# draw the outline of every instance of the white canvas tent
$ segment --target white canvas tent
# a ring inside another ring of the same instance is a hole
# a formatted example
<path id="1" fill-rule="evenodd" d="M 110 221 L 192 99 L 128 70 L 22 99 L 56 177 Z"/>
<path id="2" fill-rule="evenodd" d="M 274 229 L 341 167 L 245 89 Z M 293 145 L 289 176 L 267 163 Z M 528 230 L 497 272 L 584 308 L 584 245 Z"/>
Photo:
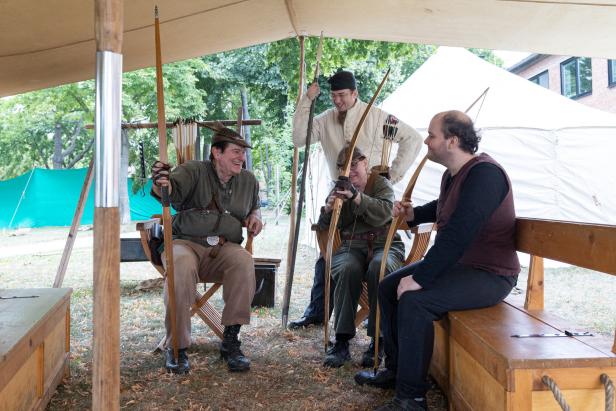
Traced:
<path id="1" fill-rule="evenodd" d="M 484 99 L 478 101 L 469 112 L 483 136 L 479 149 L 490 154 L 506 168 L 512 181 L 517 216 L 606 224 L 616 224 L 616 166 L 612 157 L 616 152 L 616 116 L 572 101 L 485 61 L 464 49 L 441 47 L 420 68 L 383 102 L 381 107 L 414 127 L 425 137 L 430 120 L 435 113 L 451 109 L 464 110 L 479 97 L 486 88 L 490 88 Z M 321 148 L 318 144 L 311 156 L 306 199 L 308 221 L 317 222 L 320 208 L 332 186 L 331 179 Z M 414 204 L 419 205 L 437 198 L 444 167 L 429 161 L 423 169 L 413 195 Z M 400 197 L 417 165 L 426 152 L 425 145 L 402 181 L 395 186 L 396 198 Z M 308 223 L 304 229 L 303 241 L 317 247 Z M 553 262 L 545 262 L 551 266 L 560 265 Z"/>
<path id="2" fill-rule="evenodd" d="M 469 114 L 475 119 L 482 136 L 479 150 L 489 153 L 506 168 L 512 181 L 516 204 L 516 211 L 519 216 L 608 224 L 616 224 L 616 168 L 613 158 L 616 152 L 616 116 L 582 105 L 499 68 L 462 49 L 442 47 L 402 85 L 384 101 L 383 108 L 415 127 L 425 135 L 430 119 L 435 113 L 450 109 L 465 110 L 486 88 L 490 87 L 484 101 L 475 105 Z M 415 190 L 414 203 L 420 204 L 436 198 L 443 167 L 429 161 Z M 406 176 L 407 182 L 417 162 Z"/>
<path id="3" fill-rule="evenodd" d="M 431 118 L 436 113 L 451 109 L 465 110 L 489 86 L 485 99 L 479 101 L 469 113 L 481 130 L 482 140 L 479 150 L 489 153 L 506 168 L 512 181 L 518 216 L 610 224 L 616 224 L 616 168 L 613 157 L 616 152 L 616 116 L 580 104 L 539 86 L 489 63 L 463 49 L 442 47 L 382 103 L 382 108 L 413 126 L 425 136 Z M 320 207 L 331 187 L 329 175 L 319 146 L 312 156 L 307 198 L 309 218 L 316 220 Z M 421 175 L 413 196 L 414 204 L 422 204 L 438 197 L 439 186 L 444 167 L 428 161 Z M 395 188 L 399 198 L 425 150 L 425 146 L 405 178 Z"/>

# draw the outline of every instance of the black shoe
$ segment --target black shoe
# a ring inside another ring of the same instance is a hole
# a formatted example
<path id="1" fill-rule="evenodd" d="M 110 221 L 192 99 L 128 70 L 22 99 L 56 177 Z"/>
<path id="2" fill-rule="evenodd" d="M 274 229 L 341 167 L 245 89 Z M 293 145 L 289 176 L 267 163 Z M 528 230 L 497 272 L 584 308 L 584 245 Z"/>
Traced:
<path id="1" fill-rule="evenodd" d="M 173 348 L 167 348 L 165 351 L 165 365 L 167 372 L 171 372 L 177 374 L 187 374 L 190 369 L 188 358 L 186 353 L 186 349 L 178 349 L 178 361 L 174 357 L 174 353 Z"/>
<path id="2" fill-rule="evenodd" d="M 367 385 L 380 388 L 387 389 L 395 388 L 396 382 L 396 373 L 387 369 L 383 369 L 374 374 L 372 370 L 367 370 L 361 371 L 355 374 L 354 379 L 357 384 L 362 385 L 366 384 Z"/>
<path id="3" fill-rule="evenodd" d="M 327 367 L 338 368 L 342 366 L 351 359 L 349 348 L 349 342 L 336 340 L 333 346 L 327 350 L 327 353 L 323 365 Z"/>
<path id="4" fill-rule="evenodd" d="M 409 398 L 402 398 L 394 397 L 392 401 L 376 409 L 375 411 L 427 411 L 427 404 L 426 399 L 422 397 L 413 399 Z"/>
<path id="5" fill-rule="evenodd" d="M 226 361 L 229 371 L 234 372 L 244 372 L 250 370 L 250 361 L 243 353 L 240 349 L 241 342 L 238 339 L 238 335 L 241 325 L 234 325 L 232 326 L 225 326 L 223 336 L 223 340 L 221 344 L 220 351 L 221 357 Z"/>
<path id="6" fill-rule="evenodd" d="M 364 368 L 374 367 L 374 361 L 375 341 L 373 337 L 369 346 L 367 350 L 363 354 L 360 366 L 361 365 Z M 384 356 L 383 340 L 379 338 L 379 346 L 378 365 L 380 365 Z"/>
<path id="7" fill-rule="evenodd" d="M 303 327 L 307 327 L 310 325 L 322 325 L 323 323 L 322 319 L 321 319 L 317 317 L 302 317 L 302 318 L 296 321 L 292 321 L 288 324 L 288 328 L 291 329 L 298 329 Z"/>

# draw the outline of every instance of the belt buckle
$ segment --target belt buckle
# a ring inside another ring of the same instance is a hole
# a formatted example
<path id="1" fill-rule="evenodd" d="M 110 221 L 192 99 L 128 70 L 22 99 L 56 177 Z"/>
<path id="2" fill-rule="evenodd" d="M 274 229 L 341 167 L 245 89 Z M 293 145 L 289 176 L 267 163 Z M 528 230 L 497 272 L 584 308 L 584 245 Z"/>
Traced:
<path id="1" fill-rule="evenodd" d="M 219 236 L 207 236 L 206 239 L 207 244 L 213 247 L 214 246 L 218 245 L 220 240 Z"/>

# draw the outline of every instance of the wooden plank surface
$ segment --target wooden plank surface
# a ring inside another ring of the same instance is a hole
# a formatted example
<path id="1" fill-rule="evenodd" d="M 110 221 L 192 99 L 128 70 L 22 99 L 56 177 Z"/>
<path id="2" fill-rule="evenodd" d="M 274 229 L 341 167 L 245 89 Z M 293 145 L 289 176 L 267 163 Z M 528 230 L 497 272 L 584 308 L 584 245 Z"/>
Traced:
<path id="1" fill-rule="evenodd" d="M 0 311 L 0 351 L 0 369 L 8 358 L 12 355 L 12 351 L 19 341 L 25 338 L 39 324 L 43 324 L 56 309 L 68 303 L 72 290 L 64 288 L 60 289 L 46 288 L 42 289 L 0 289 Z M 3 299 L 14 296 L 23 297 L 36 296 L 36 298 Z"/>
<path id="2" fill-rule="evenodd" d="M 520 251 L 539 256 L 610 274 L 616 275 L 616 226 L 567 222 L 562 221 L 521 218 L 516 218 L 516 248 Z"/>
<path id="3" fill-rule="evenodd" d="M 0 290 L 0 328 L 2 332 L 0 336 L 0 409 L 35 409 L 44 408 L 68 366 L 68 355 L 65 351 L 67 335 L 66 331 L 69 319 L 66 315 L 69 306 L 71 289 L 12 289 Z M 37 296 L 34 298 L 8 298 L 17 296 L 22 297 Z"/>
<path id="4" fill-rule="evenodd" d="M 512 334 L 554 333 L 561 331 L 505 303 L 485 309 L 451 312 L 449 316 L 452 336 L 461 345 L 495 378 L 504 386 L 511 388 L 513 384 L 506 370 L 513 368 L 564 368 L 587 367 L 616 367 L 616 355 L 604 352 L 589 345 L 588 337 L 573 338 L 569 337 L 543 338 L 513 338 Z"/>

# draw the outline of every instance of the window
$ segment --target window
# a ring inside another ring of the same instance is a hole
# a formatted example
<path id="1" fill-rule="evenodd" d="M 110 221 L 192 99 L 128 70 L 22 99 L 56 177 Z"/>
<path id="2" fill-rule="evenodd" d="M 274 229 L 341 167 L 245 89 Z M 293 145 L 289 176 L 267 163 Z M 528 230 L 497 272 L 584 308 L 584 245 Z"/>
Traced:
<path id="1" fill-rule="evenodd" d="M 549 80 L 548 71 L 546 70 L 528 79 L 530 81 L 539 85 L 546 88 L 549 88 Z"/>
<path id="2" fill-rule="evenodd" d="M 587 95 L 592 92 L 592 75 L 591 58 L 585 58 L 573 57 L 560 64 L 561 72 L 561 94 L 569 98 L 573 98 L 573 99 Z"/>
<path id="3" fill-rule="evenodd" d="M 611 87 L 616 86 L 616 60 L 608 60 L 608 85 Z"/>

